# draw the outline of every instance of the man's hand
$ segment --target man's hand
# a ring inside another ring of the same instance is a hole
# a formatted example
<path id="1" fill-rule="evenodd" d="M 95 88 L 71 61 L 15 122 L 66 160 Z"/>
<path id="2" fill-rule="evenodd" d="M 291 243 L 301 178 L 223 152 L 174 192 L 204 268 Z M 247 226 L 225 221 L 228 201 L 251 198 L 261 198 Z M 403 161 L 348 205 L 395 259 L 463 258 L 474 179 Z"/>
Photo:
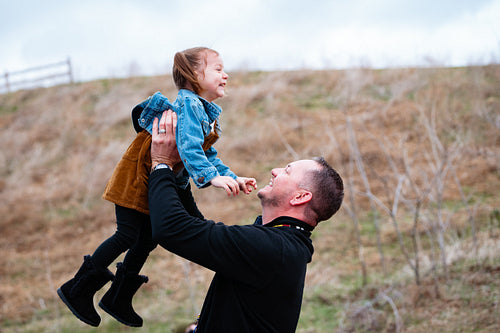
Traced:
<path id="1" fill-rule="evenodd" d="M 214 186 L 218 188 L 224 188 L 229 197 L 230 196 L 232 192 L 234 196 L 239 194 L 239 186 L 237 182 L 232 178 L 228 176 L 217 176 L 211 180 L 210 179 L 210 183 Z"/>
<path id="2" fill-rule="evenodd" d="M 237 179 L 236 180 L 239 186 L 239 187 L 245 194 L 249 194 L 253 189 L 257 189 L 257 183 L 255 179 L 253 178 L 241 177 L 237 177 Z"/>
<path id="3" fill-rule="evenodd" d="M 181 161 L 176 144 L 175 137 L 177 122 L 177 117 L 176 113 L 170 110 L 168 110 L 163 112 L 162 117 L 158 123 L 158 117 L 154 119 L 152 131 L 151 157 L 152 163 L 152 168 L 161 163 L 166 163 L 172 170 L 176 163 Z"/>

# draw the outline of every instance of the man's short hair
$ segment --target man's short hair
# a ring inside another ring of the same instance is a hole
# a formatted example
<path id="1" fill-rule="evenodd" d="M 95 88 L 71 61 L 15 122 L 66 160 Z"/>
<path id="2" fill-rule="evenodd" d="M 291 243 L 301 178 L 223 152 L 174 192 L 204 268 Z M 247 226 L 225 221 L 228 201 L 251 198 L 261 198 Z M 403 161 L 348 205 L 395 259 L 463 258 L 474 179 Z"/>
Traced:
<path id="1" fill-rule="evenodd" d="M 314 194 L 310 203 L 310 213 L 312 218 L 319 222 L 327 220 L 335 214 L 339 209 L 343 200 L 344 194 L 344 188 L 342 179 L 336 170 L 333 169 L 326 161 L 323 157 L 316 157 L 312 159 L 320 165 L 320 169 L 313 170 L 309 172 L 307 183 L 309 183 L 311 192 Z"/>

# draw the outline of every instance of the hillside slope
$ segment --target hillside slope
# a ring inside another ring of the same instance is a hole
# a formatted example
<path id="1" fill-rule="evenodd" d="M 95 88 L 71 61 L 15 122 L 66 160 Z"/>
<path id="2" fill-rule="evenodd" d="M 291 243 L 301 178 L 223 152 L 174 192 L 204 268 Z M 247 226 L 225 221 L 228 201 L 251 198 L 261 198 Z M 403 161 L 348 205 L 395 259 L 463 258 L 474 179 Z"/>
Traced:
<path id="1" fill-rule="evenodd" d="M 459 259 L 489 264 L 489 272 L 482 264 L 471 270 L 497 281 L 499 276 L 500 142 L 500 66 L 448 69 L 420 69 L 272 72 L 230 73 L 227 98 L 221 99 L 223 136 L 216 146 L 222 160 L 238 174 L 255 177 L 261 187 L 268 182 L 270 169 L 296 159 L 322 155 L 342 174 L 346 183 L 346 203 L 334 220 L 318 226 L 314 238 L 316 253 L 308 272 L 308 279 L 300 330 L 304 332 L 331 331 L 329 327 L 307 330 L 319 312 L 315 308 L 319 303 L 330 307 L 340 299 L 335 318 L 345 317 L 344 326 L 349 331 L 349 304 L 369 295 L 348 296 L 344 293 L 360 290 L 360 261 L 365 263 L 372 288 L 403 281 L 412 284 L 412 273 L 397 277 L 409 269 L 400 243 L 409 248 L 416 231 L 421 237 L 418 252 L 422 259 L 422 277 L 430 280 L 432 263 L 440 265 L 436 277 L 453 276 L 446 267 Z M 177 93 L 168 76 L 96 81 L 0 95 L 0 245 L 0 326 L 14 329 L 23 325 L 56 325 L 63 328 L 71 318 L 59 302 L 54 290 L 75 272 L 82 259 L 114 231 L 114 210 L 111 204 L 101 199 L 102 191 L 115 165 L 135 135 L 130 120 L 130 108 L 159 89 L 170 99 Z M 148 322 L 188 318 L 198 311 L 211 274 L 157 248 L 144 270 L 152 280 L 144 289 L 154 302 L 148 302 L 145 295 L 140 301 Z M 228 199 L 221 190 L 209 188 L 193 191 L 205 216 L 231 224 L 250 223 L 259 212 L 260 205 L 255 194 Z M 421 197 L 422 222 L 413 230 L 414 206 Z M 404 325 L 411 328 L 411 306 L 401 300 Z M 394 320 L 373 315 L 382 330 L 395 325 Z M 499 327 L 498 319 L 487 317 L 477 328 Z M 442 248 L 444 261 L 431 258 L 436 248 Z M 401 200 L 394 217 L 390 215 L 397 196 Z M 325 292 L 330 296 L 325 299 L 315 297 Z M 494 309 L 498 312 L 498 287 Z M 393 310 L 384 309 L 392 319 Z M 330 327 L 340 327 L 336 320 Z"/>

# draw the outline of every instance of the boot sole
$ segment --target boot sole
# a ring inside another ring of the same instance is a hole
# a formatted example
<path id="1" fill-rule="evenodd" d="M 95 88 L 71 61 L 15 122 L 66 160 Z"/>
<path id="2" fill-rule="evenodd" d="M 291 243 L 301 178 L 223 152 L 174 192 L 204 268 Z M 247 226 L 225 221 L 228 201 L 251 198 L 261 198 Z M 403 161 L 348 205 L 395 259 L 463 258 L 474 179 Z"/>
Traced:
<path id="1" fill-rule="evenodd" d="M 128 322 L 125 320 L 124 320 L 117 316 L 111 311 L 100 301 L 98 305 L 99 305 L 100 308 L 110 315 L 118 321 L 123 324 L 132 327 L 141 327 L 143 326 L 141 322 L 141 324 L 136 324 Z"/>
<path id="2" fill-rule="evenodd" d="M 78 319 L 87 324 L 94 327 L 98 327 L 100 323 L 100 319 L 97 323 L 90 320 L 80 315 L 73 307 L 69 302 L 62 292 L 61 288 L 60 287 L 57 291 L 57 293 L 61 299 L 65 304 Z"/>

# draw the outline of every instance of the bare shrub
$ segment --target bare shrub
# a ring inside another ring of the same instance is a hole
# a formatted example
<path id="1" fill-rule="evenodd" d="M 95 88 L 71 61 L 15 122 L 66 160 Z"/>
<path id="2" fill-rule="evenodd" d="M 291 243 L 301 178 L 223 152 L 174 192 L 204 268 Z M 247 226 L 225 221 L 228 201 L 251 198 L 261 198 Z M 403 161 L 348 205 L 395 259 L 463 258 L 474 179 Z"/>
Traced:
<path id="1" fill-rule="evenodd" d="M 346 198 L 343 209 L 329 222 L 322 223 L 314 233 L 315 255 L 306 279 L 315 286 L 334 285 L 347 290 L 355 289 L 357 273 L 361 275 L 365 286 L 380 283 L 389 284 L 412 276 L 424 293 L 445 297 L 446 273 L 453 279 L 452 263 L 461 258 L 476 257 L 478 265 L 494 260 L 498 234 L 498 194 L 500 162 L 500 135 L 497 112 L 500 99 L 499 66 L 482 68 L 318 71 L 231 73 L 227 97 L 221 100 L 223 136 L 216 146 L 222 160 L 238 174 L 257 178 L 260 187 L 268 182 L 271 168 L 284 165 L 294 159 L 323 155 L 340 173 L 346 183 Z M 0 285 L 1 317 L 17 323 L 32 319 L 42 310 L 54 317 L 58 303 L 52 289 L 73 275 L 84 256 L 112 233 L 115 227 L 112 205 L 101 199 L 102 191 L 115 165 L 135 135 L 129 119 L 132 106 L 158 90 L 175 99 L 176 91 L 169 76 L 120 80 L 106 80 L 0 95 L 0 208 L 2 241 L 0 245 Z M 187 304 L 187 317 L 200 305 L 212 273 L 198 267 L 186 264 L 161 249 L 151 255 L 144 270 L 151 278 L 145 289 L 154 300 L 137 297 L 151 320 L 173 319 L 180 304 Z M 375 291 L 367 303 L 345 300 L 343 329 L 366 329 L 394 331 L 401 328 L 412 303 L 401 303 L 396 293 Z M 192 190 L 206 217 L 231 224 L 252 223 L 261 208 L 255 194 L 228 199 L 221 190 Z"/>

